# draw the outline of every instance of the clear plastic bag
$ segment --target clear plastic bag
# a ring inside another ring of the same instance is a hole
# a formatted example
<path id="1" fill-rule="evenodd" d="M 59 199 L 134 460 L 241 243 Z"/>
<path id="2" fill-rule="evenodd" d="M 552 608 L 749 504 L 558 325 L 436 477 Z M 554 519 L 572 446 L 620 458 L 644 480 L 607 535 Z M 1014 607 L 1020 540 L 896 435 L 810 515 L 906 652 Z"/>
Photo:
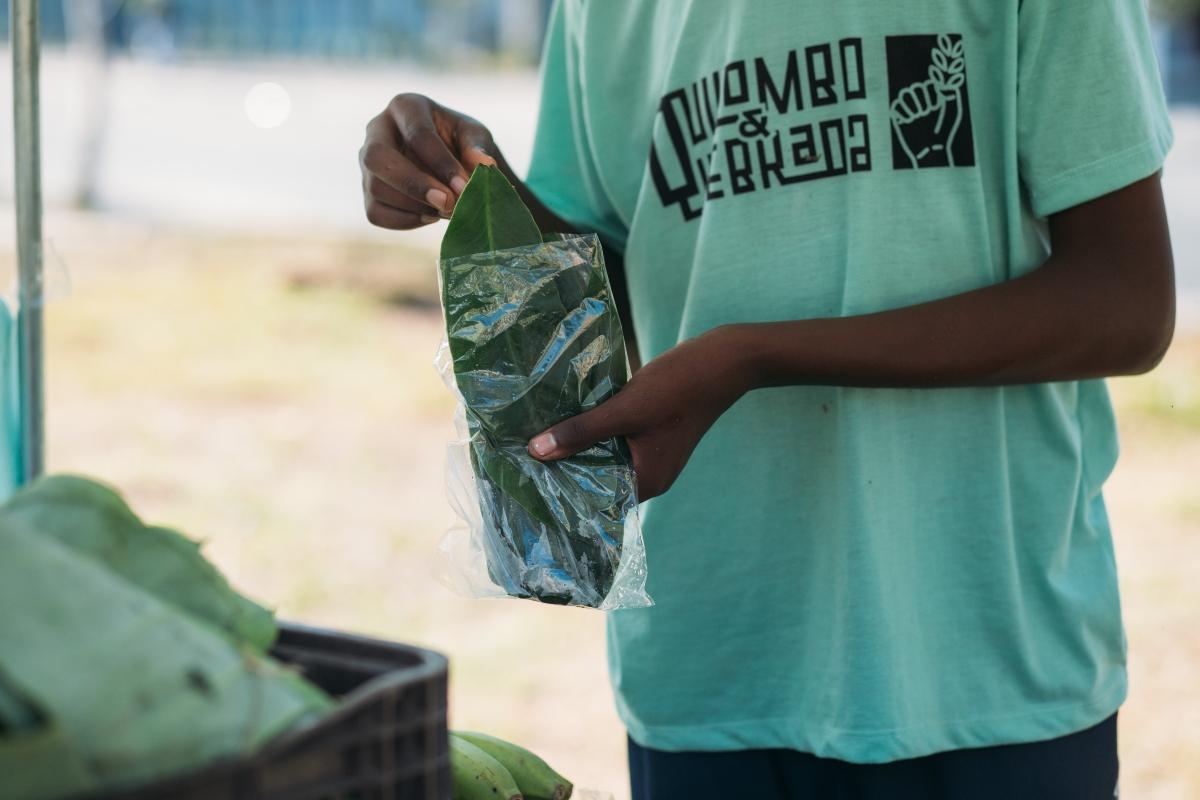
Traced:
<path id="1" fill-rule="evenodd" d="M 651 605 L 645 590 L 646 568 L 630 453 L 623 439 L 611 439 L 561 461 L 541 462 L 527 454 L 528 439 L 560 421 L 590 409 L 612 396 L 629 377 L 624 341 L 597 237 L 590 235 L 442 260 L 440 272 L 448 335 L 434 362 L 460 401 L 456 421 L 460 439 L 449 447 L 446 475 L 450 499 L 461 520 L 443 540 L 449 586 L 471 597 L 511 596 L 549 603 L 611 609 Z"/>

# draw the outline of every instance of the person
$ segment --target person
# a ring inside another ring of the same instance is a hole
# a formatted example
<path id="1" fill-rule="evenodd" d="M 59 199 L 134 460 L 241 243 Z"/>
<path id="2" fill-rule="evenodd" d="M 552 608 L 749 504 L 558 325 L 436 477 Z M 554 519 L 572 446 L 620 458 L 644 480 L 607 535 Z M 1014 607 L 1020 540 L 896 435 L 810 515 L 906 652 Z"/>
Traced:
<path id="1" fill-rule="evenodd" d="M 1112 543 L 1101 487 L 1118 457 L 1114 420 L 1103 377 L 1145 373 L 1165 355 L 1174 329 L 1173 265 L 1159 176 L 1172 136 L 1141 0 L 938 0 L 934 2 L 560 2 L 549 19 L 532 168 L 520 182 L 482 123 L 417 94 L 401 94 L 370 122 L 361 155 L 367 217 L 378 226 L 407 230 L 446 216 L 476 164 L 496 163 L 511 177 L 545 231 L 598 231 L 615 281 L 629 297 L 626 327 L 642 365 L 612 399 L 533 438 L 529 450 L 539 459 L 561 459 L 609 436 L 626 436 L 635 461 L 654 607 L 608 615 L 609 670 L 628 742 L 634 800 L 725 798 L 929 798 L 1091 800 L 1118 796 L 1116 713 L 1127 693 L 1126 656 Z"/>

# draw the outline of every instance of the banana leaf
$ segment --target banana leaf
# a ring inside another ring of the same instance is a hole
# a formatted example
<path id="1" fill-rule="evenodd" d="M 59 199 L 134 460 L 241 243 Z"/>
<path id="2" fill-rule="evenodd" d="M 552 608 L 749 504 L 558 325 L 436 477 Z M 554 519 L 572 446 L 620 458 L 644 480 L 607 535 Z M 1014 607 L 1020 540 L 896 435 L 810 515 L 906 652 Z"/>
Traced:
<path id="1" fill-rule="evenodd" d="M 16 800 L 22 798 L 55 796 L 64 786 L 73 789 L 92 785 L 87 768 L 79 754 L 71 751 L 64 731 L 48 714 L 33 701 L 28 691 L 18 685 L 8 673 L 0 668 L 0 777 L 0 800 Z"/>
<path id="2" fill-rule="evenodd" d="M 219 571 L 202 556 L 199 544 L 173 530 L 145 525 L 116 492 L 100 483 L 70 475 L 47 476 L 22 489 L 0 508 L 0 520 L 9 519 L 54 539 L 101 564 L 142 589 L 221 630 L 235 641 L 248 644 L 263 653 L 272 645 L 277 632 L 272 612 L 234 591 Z"/>
<path id="3" fill-rule="evenodd" d="M 42 800 L 87 791 L 116 788 L 147 781 L 254 750 L 280 732 L 313 718 L 332 704 L 328 698 L 297 675 L 126 580 L 100 562 L 10 517 L 0 517 L 0 606 L 11 613 L 0 614 L 0 670 L 46 721 L 41 727 L 0 737 L 0 798 Z"/>
<path id="4" fill-rule="evenodd" d="M 449 348 L 455 381 L 465 406 L 471 459 L 483 520 L 482 543 L 491 579 L 509 595 L 559 604 L 599 606 L 610 591 L 621 558 L 625 519 L 636 506 L 630 454 L 623 440 L 611 439 L 563 461 L 544 463 L 530 457 L 525 447 L 532 436 L 611 397 L 628 378 L 624 339 L 604 267 L 602 249 L 596 236 L 542 235 L 516 191 L 496 168 L 478 167 L 461 195 L 442 244 L 440 267 Z"/>

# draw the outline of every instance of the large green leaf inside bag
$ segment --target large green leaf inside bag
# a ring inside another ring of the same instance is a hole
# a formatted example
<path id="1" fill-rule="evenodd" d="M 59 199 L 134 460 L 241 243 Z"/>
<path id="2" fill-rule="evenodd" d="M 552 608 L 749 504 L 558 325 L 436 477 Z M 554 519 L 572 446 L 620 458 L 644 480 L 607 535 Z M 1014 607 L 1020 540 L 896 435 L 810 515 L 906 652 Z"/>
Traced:
<path id="1" fill-rule="evenodd" d="M 224 632 L 235 641 L 245 643 L 264 653 L 277 635 L 272 612 L 234 591 L 219 571 L 202 556 L 199 544 L 173 530 L 145 525 L 113 489 L 93 481 L 68 474 L 44 477 L 17 492 L 0 510 L 0 521 L 7 518 L 52 538 L 88 557 L 98 561 L 133 584 Z"/>
<path id="2" fill-rule="evenodd" d="M 483 520 L 482 542 L 491 579 L 509 595 L 562 604 L 600 606 L 612 587 L 622 553 L 625 520 L 637 508 L 631 462 L 624 440 L 612 439 L 565 460 L 543 464 L 527 454 L 527 443 L 534 435 L 611 397 L 628 378 L 623 335 L 603 265 L 602 249 L 596 236 L 542 236 L 517 193 L 497 169 L 479 166 L 461 196 L 442 245 L 441 281 L 454 379 L 465 404 L 471 457 Z"/>
<path id="3" fill-rule="evenodd" d="M 146 781 L 254 750 L 279 733 L 326 710 L 332 702 L 297 675 L 196 618 L 146 592 L 99 561 L 11 517 L 0 517 L 0 608 L 0 670 L 34 703 L 48 723 L 41 740 L 25 735 L 0 737 L 0 763 L 8 767 L 1 782 L 10 796 L 31 800 Z M 73 770 L 55 770 L 58 762 L 76 765 Z M 22 760 L 32 750 L 38 758 Z"/>

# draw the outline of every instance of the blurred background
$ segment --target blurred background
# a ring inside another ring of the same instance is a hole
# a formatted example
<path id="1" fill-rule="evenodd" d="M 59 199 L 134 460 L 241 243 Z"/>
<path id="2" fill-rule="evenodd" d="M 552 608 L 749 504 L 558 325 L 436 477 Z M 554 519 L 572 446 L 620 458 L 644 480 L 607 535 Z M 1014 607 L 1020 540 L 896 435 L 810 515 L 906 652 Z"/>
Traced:
<path id="1" fill-rule="evenodd" d="M 208 553 L 239 587 L 278 608 L 281 616 L 431 646 L 452 656 L 452 725 L 492 731 L 532 747 L 578 782 L 627 797 L 623 738 L 604 671 L 602 614 L 526 603 L 461 600 L 437 583 L 436 541 L 452 519 L 442 480 L 444 444 L 451 438 L 451 398 L 430 365 L 441 331 L 434 256 L 443 224 L 405 236 L 373 229 L 363 219 L 357 159 L 364 124 L 396 93 L 415 90 L 482 119 L 519 173 L 527 168 L 537 107 L 536 64 L 550 0 L 43 0 L 42 124 L 46 220 L 49 469 L 89 473 L 116 484 L 150 520 L 170 522 L 208 541 Z M 1200 603 L 1200 498 L 1194 471 L 1200 463 L 1200 0 L 1162 0 L 1153 5 L 1155 41 L 1178 136 L 1164 178 L 1176 248 L 1181 322 L 1173 350 L 1154 374 L 1113 381 L 1124 454 L 1107 490 L 1116 537 L 1131 655 L 1131 696 L 1121 715 L 1122 793 L 1139 798 L 1200 798 L 1200 632 L 1193 615 Z M 14 266 L 12 129 L 8 116 L 0 127 L 0 288 L 9 299 Z M 11 109 L 11 58 L 5 47 L 0 68 L 0 108 Z M 0 21 L 7 42 L 7 7 Z"/>

